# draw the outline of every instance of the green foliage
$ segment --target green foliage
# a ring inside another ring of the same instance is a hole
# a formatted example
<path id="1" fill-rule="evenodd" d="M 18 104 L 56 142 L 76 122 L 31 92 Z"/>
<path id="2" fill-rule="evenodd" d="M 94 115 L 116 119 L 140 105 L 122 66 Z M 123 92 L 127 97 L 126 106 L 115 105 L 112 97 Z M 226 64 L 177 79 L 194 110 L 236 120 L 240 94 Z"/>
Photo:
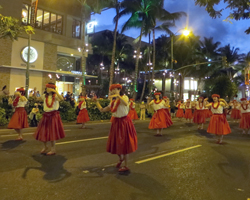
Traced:
<path id="1" fill-rule="evenodd" d="M 3 126 L 7 124 L 8 122 L 8 120 L 6 118 L 6 114 L 4 109 L 2 108 L 0 108 L 0 126 Z"/>
<path id="2" fill-rule="evenodd" d="M 60 108 L 59 108 L 61 119 L 64 121 L 75 121 L 77 117 L 76 113 L 75 108 L 72 107 L 69 102 L 65 101 L 61 101 L 60 104 Z"/>
<path id="3" fill-rule="evenodd" d="M 237 94 L 238 90 L 236 84 L 232 82 L 228 76 L 217 76 L 219 77 L 212 78 L 206 81 L 205 84 L 205 90 L 208 96 L 210 96 L 213 94 L 218 94 L 222 97 L 220 98 L 226 98 L 230 99 L 235 95 Z"/>
<path id="4" fill-rule="evenodd" d="M 87 108 L 89 116 L 91 121 L 98 120 L 109 120 L 111 117 L 111 112 L 107 112 L 101 113 L 96 106 L 96 103 L 91 100 L 87 100 Z M 110 101 L 106 99 L 102 99 L 104 100 L 99 100 L 100 104 L 103 108 L 109 105 Z"/>

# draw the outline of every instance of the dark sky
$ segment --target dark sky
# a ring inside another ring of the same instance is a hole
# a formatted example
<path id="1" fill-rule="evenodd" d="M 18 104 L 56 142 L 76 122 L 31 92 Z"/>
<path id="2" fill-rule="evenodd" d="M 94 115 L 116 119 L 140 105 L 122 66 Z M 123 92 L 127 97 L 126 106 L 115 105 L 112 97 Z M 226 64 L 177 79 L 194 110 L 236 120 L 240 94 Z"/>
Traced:
<path id="1" fill-rule="evenodd" d="M 245 34 L 244 31 L 248 28 L 250 20 L 244 20 L 238 21 L 232 20 L 233 24 L 223 21 L 229 14 L 230 10 L 225 10 L 222 17 L 217 19 L 213 19 L 209 16 L 204 7 L 195 6 L 194 0 L 165 0 L 165 9 L 170 12 L 174 12 L 183 11 L 187 13 L 189 17 L 184 17 L 176 23 L 176 27 L 171 30 L 175 32 L 182 28 L 187 26 L 193 31 L 195 35 L 201 36 L 201 38 L 206 37 L 213 37 L 215 41 L 220 41 L 223 45 L 230 44 L 235 47 L 239 47 L 241 53 L 246 53 L 250 51 L 250 35 Z M 91 19 L 95 19 L 99 23 L 96 27 L 97 32 L 105 29 L 114 30 L 113 18 L 115 15 L 115 10 L 111 9 L 110 10 L 104 11 L 101 15 L 97 14 L 93 15 Z M 134 38 L 139 36 L 139 29 L 131 29 L 127 31 L 126 30 L 125 34 Z M 129 17 L 129 16 L 121 18 L 119 22 L 119 29 Z M 225 4 L 221 4 L 216 8 L 223 8 Z M 157 37 L 165 32 L 157 32 Z M 142 40 L 148 41 L 147 37 Z"/>

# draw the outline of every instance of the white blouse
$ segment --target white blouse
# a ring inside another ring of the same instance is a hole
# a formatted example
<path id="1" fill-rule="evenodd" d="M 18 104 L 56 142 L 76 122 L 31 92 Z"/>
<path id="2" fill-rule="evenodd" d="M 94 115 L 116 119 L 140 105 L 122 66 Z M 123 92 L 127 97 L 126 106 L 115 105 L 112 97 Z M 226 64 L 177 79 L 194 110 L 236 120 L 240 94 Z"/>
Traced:
<path id="1" fill-rule="evenodd" d="M 189 107 L 186 103 L 185 108 L 188 109 L 192 109 L 192 106 L 190 102 Z"/>
<path id="2" fill-rule="evenodd" d="M 196 110 L 204 110 L 205 109 L 204 102 L 203 105 L 200 109 L 200 105 L 203 103 L 196 102 L 196 105 L 195 106 Z"/>
<path id="3" fill-rule="evenodd" d="M 211 105 L 211 110 L 213 114 L 223 114 L 223 106 L 219 105 L 220 106 L 216 109 L 214 109 Z"/>
<path id="4" fill-rule="evenodd" d="M 86 101 L 85 104 L 83 103 L 82 102 L 80 110 L 82 110 L 86 108 Z"/>
<path id="5" fill-rule="evenodd" d="M 46 112 L 51 112 L 57 110 L 58 110 L 60 105 L 59 104 L 58 98 L 56 97 L 54 102 L 51 108 L 47 107 L 46 102 L 45 93 L 44 95 L 43 93 L 42 98 L 44 101 L 43 110 Z M 52 97 L 50 94 L 48 97 L 48 104 L 50 105 L 52 101 Z"/>
<path id="6" fill-rule="evenodd" d="M 18 103 L 16 107 L 16 108 L 19 107 L 25 107 L 25 105 L 26 105 L 28 101 L 27 100 L 23 101 L 22 101 L 19 99 Z"/>
<path id="7" fill-rule="evenodd" d="M 153 102 L 152 106 L 155 111 L 165 108 L 167 108 L 165 106 L 165 102 L 163 99 L 161 102 L 157 104 L 153 101 Z"/>
<path id="8" fill-rule="evenodd" d="M 249 113 L 250 112 L 250 108 L 249 103 L 246 110 L 244 110 L 240 104 L 238 107 L 238 108 L 241 112 L 242 113 Z M 246 108 L 246 104 L 245 106 L 243 105 L 244 108 Z"/>
<path id="9" fill-rule="evenodd" d="M 128 104 L 126 107 L 124 104 L 120 103 L 118 107 L 116 112 L 112 113 L 112 116 L 117 118 L 121 118 L 127 116 L 129 112 L 129 107 L 130 103 L 129 105 L 129 100 L 128 96 L 124 95 L 123 94 L 122 99 L 127 102 L 128 102 Z M 114 104 L 114 108 L 116 105 L 116 101 Z M 110 108 L 111 106 L 111 102 L 109 106 Z"/>

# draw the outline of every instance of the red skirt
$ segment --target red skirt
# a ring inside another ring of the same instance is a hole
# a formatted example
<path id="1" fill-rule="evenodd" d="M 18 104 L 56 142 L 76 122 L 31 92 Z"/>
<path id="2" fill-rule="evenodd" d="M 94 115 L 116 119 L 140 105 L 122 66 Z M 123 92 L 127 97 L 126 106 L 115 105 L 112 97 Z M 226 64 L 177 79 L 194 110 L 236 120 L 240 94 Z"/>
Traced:
<path id="1" fill-rule="evenodd" d="M 184 117 L 184 113 L 183 109 L 178 109 L 176 115 L 177 118 L 183 118 Z"/>
<path id="2" fill-rule="evenodd" d="M 107 144 L 107 152 L 111 152 L 109 153 L 114 154 L 120 155 L 123 154 L 128 154 L 133 152 L 137 150 L 137 134 L 134 126 L 131 119 L 127 116 L 121 118 L 117 118 L 113 117 L 111 127 Z"/>
<path id="3" fill-rule="evenodd" d="M 193 118 L 192 109 L 186 109 L 185 112 L 184 118 L 187 119 L 192 119 Z"/>
<path id="4" fill-rule="evenodd" d="M 212 116 L 208 127 L 207 132 L 210 133 L 218 135 L 226 135 L 232 132 L 231 131 L 231 130 L 229 125 L 224 114 L 213 114 L 213 116 Z"/>
<path id="5" fill-rule="evenodd" d="M 79 112 L 79 113 L 77 117 L 77 123 L 84 123 L 90 121 L 90 120 L 87 109 L 85 108 L 83 109 Z"/>
<path id="6" fill-rule="evenodd" d="M 241 113 L 239 109 L 232 109 L 231 118 L 234 119 L 241 119 Z"/>
<path id="7" fill-rule="evenodd" d="M 173 123 L 171 119 L 166 112 L 165 109 L 159 109 L 161 110 L 157 110 L 152 117 L 152 119 L 151 120 L 148 128 L 151 129 L 159 129 L 166 128 L 172 125 Z"/>
<path id="8" fill-rule="evenodd" d="M 250 129 L 250 113 L 242 113 L 242 115 L 240 123 L 240 128 L 245 129 Z"/>
<path id="9" fill-rule="evenodd" d="M 168 108 L 166 108 L 164 109 L 168 116 L 171 118 L 171 115 Z"/>
<path id="10" fill-rule="evenodd" d="M 198 124 L 202 124 L 205 123 L 206 120 L 205 115 L 205 110 L 195 110 L 194 115 L 193 122 Z"/>
<path id="11" fill-rule="evenodd" d="M 129 117 L 133 120 L 138 120 L 139 119 L 137 113 L 135 109 L 131 110 L 133 109 L 131 109 L 128 114 L 128 118 Z"/>
<path id="12" fill-rule="evenodd" d="M 205 118 L 209 118 L 213 115 L 211 111 L 212 110 L 206 109 L 204 110 L 205 114 Z"/>
<path id="13" fill-rule="evenodd" d="M 59 111 L 53 111 L 51 112 L 45 112 L 38 126 L 34 136 L 35 136 L 36 140 L 38 140 L 43 142 L 54 141 L 61 139 L 65 137 L 65 134 Z"/>
<path id="14" fill-rule="evenodd" d="M 24 107 L 20 107 L 16 108 L 14 113 L 8 125 L 8 129 L 20 129 L 27 128 L 29 127 L 27 114 Z"/>

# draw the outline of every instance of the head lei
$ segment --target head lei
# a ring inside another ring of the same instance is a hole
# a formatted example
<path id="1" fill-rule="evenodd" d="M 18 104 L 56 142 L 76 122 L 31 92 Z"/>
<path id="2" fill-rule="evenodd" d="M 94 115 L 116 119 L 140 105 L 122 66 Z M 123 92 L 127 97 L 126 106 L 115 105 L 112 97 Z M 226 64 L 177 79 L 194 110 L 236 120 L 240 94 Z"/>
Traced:
<path id="1" fill-rule="evenodd" d="M 248 99 L 244 98 L 241 98 L 241 101 L 246 101 Z"/>
<path id="2" fill-rule="evenodd" d="M 52 83 L 48 83 L 47 85 L 46 83 L 46 88 L 49 88 L 56 89 L 56 85 Z"/>
<path id="3" fill-rule="evenodd" d="M 220 98 L 220 95 L 216 94 L 213 94 L 212 97 L 213 99 L 215 97 Z"/>
<path id="4" fill-rule="evenodd" d="M 159 92 L 155 92 L 154 95 L 161 95 L 161 93 Z"/>
<path id="5" fill-rule="evenodd" d="M 169 97 L 165 96 L 164 95 L 163 99 L 167 99 Z"/>
<path id="6" fill-rule="evenodd" d="M 111 92 L 113 89 L 117 89 L 116 88 L 121 90 L 122 89 L 122 85 L 118 84 L 112 84 L 109 89 Z"/>

